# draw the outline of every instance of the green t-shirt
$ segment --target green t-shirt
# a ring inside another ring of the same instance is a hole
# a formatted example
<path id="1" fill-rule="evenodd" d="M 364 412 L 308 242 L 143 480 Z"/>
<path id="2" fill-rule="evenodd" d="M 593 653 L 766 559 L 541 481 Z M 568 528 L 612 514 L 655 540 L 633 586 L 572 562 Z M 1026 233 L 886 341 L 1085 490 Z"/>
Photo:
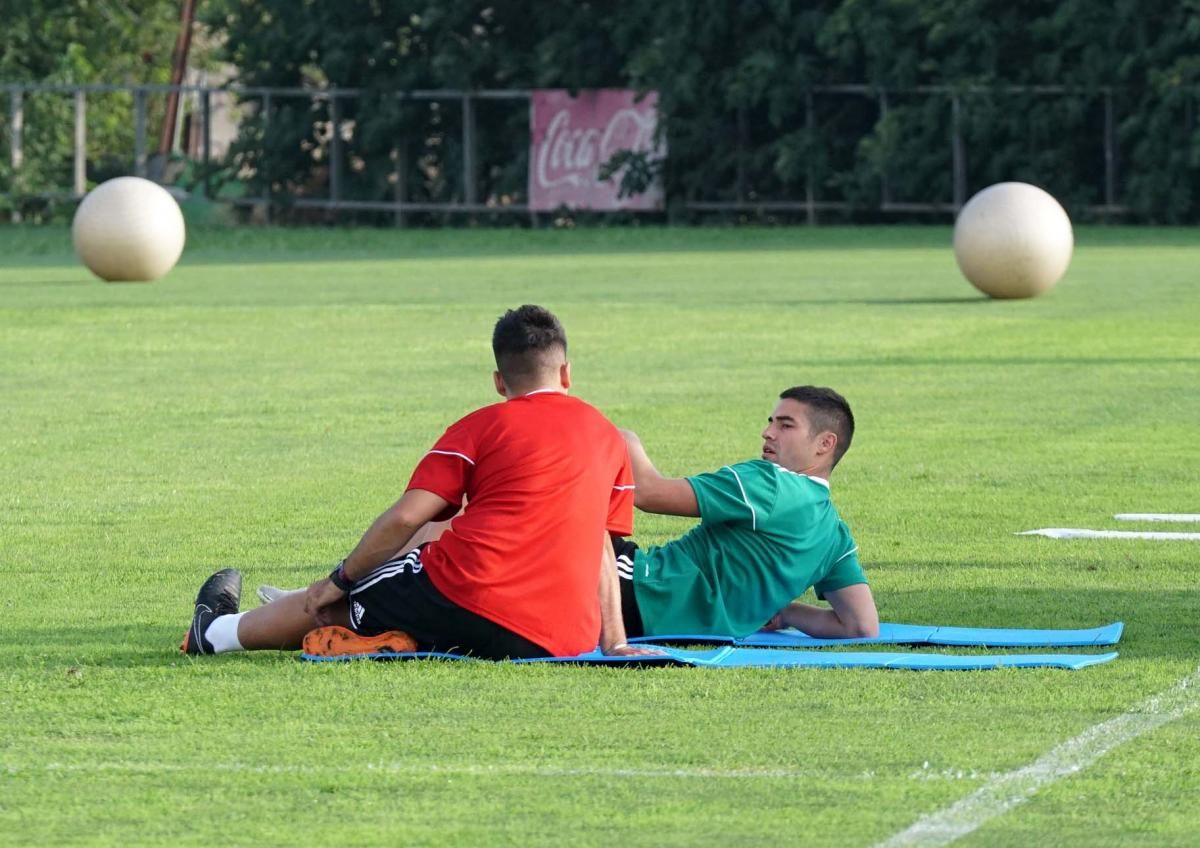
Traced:
<path id="1" fill-rule="evenodd" d="M 702 522 L 678 540 L 637 552 L 633 570 L 635 596 L 647 635 L 720 634 L 740 637 L 755 632 L 778 611 L 813 586 L 819 595 L 867 581 L 857 557 L 857 545 L 832 504 L 827 482 L 790 471 L 760 458 L 688 478 L 697 498 Z"/>

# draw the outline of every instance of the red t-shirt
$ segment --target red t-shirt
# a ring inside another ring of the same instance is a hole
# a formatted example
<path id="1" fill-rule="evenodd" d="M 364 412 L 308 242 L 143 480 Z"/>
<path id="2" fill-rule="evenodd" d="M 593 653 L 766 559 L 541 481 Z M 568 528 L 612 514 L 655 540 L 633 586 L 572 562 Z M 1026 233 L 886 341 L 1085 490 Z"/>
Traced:
<path id="1" fill-rule="evenodd" d="M 595 649 L 600 634 L 599 581 L 605 530 L 625 535 L 632 532 L 634 486 L 627 448 L 617 429 L 597 410 L 583 401 L 556 391 L 529 394 L 479 409 L 452 425 L 416 467 L 407 488 L 430 491 L 454 505 L 442 518 L 453 516 L 466 495 L 467 505 L 442 536 L 423 551 L 421 561 L 434 585 L 451 601 L 501 625 L 557 655 L 573 655 Z"/>

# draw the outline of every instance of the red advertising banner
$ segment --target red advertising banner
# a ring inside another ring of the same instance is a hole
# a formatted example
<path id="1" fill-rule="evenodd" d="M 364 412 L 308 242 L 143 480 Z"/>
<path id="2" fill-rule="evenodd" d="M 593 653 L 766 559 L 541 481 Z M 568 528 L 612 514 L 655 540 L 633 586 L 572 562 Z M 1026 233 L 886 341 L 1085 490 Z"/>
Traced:
<path id="1" fill-rule="evenodd" d="M 625 198 L 618 198 L 620 174 L 601 182 L 598 172 L 614 153 L 623 150 L 652 152 L 656 158 L 664 155 L 661 147 L 654 147 L 657 122 L 657 93 L 651 92 L 636 101 L 636 91 L 621 89 L 583 90 L 574 98 L 565 90 L 536 90 L 531 97 L 531 141 L 529 179 L 529 208 L 545 212 L 562 207 L 574 209 L 609 210 L 624 209 L 645 210 L 662 209 L 664 199 L 661 185 L 655 184 L 643 193 Z"/>

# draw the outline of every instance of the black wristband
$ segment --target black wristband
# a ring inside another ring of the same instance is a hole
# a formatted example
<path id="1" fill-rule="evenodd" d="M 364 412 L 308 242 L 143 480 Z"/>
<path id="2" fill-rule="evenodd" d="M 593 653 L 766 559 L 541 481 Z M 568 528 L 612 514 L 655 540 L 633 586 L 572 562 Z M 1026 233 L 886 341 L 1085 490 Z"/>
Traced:
<path id="1" fill-rule="evenodd" d="M 329 579 L 337 589 L 348 594 L 354 587 L 357 584 L 345 574 L 344 560 L 329 574 Z"/>

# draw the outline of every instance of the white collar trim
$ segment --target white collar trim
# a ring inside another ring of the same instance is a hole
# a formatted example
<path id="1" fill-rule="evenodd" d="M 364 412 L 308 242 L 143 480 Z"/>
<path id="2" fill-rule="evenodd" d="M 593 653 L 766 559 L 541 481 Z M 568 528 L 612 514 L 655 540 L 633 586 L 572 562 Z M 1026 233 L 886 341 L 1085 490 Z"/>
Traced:
<path id="1" fill-rule="evenodd" d="M 817 476 L 807 475 L 787 469 L 775 462 L 768 461 L 780 471 L 786 473 L 807 478 L 827 488 L 830 488 L 830 484 L 828 480 Z"/>
<path id="2" fill-rule="evenodd" d="M 515 397 L 512 399 L 522 398 L 540 394 L 554 393 L 555 394 L 561 394 L 566 395 L 565 391 L 558 389 L 546 388 L 535 390 Z"/>

